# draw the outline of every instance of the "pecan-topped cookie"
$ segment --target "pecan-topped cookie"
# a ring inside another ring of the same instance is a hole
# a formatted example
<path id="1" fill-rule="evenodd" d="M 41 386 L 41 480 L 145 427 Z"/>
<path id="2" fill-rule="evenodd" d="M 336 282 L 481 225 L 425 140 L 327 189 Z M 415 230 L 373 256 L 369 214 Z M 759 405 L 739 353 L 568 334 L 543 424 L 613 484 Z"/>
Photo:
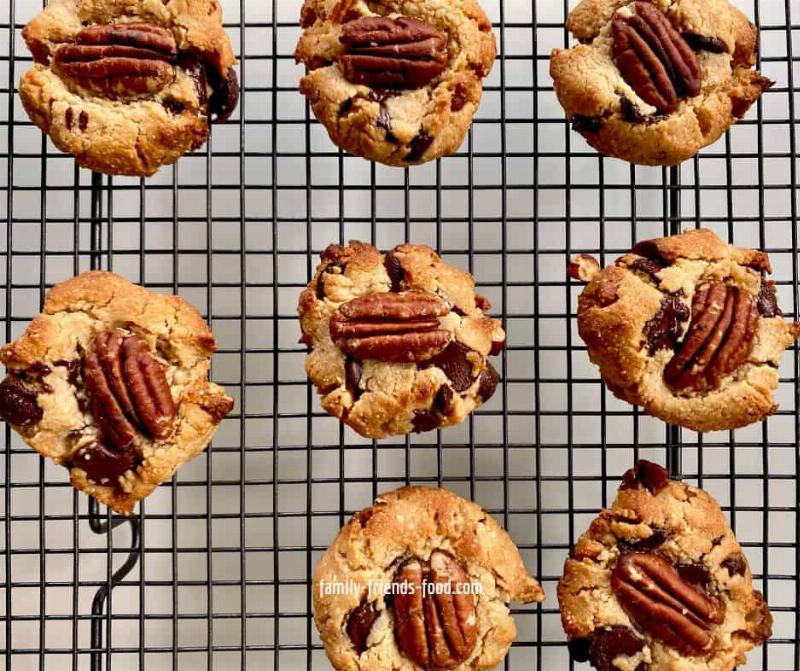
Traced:
<path id="1" fill-rule="evenodd" d="M 80 165 L 107 174 L 142 176 L 152 175 L 163 165 L 174 163 L 181 155 L 202 145 L 209 133 L 209 121 L 224 121 L 236 107 L 240 93 L 230 41 L 221 24 L 221 10 L 217 0 L 140 0 L 134 4 L 109 0 L 54 0 L 24 28 L 22 34 L 35 59 L 34 67 L 23 75 L 19 87 L 21 101 L 32 120 L 49 136 L 60 150 L 73 154 Z"/>
<path id="2" fill-rule="evenodd" d="M 475 284 L 470 274 L 447 264 L 428 246 L 401 245 L 385 255 L 369 245 L 353 241 L 349 246 L 331 245 L 325 250 L 315 276 L 301 296 L 298 307 L 303 335 L 301 341 L 310 348 L 305 370 L 322 396 L 322 407 L 365 437 L 378 438 L 430 430 L 457 424 L 495 393 L 500 376 L 486 357 L 500 353 L 506 340 L 500 322 L 483 314 L 491 305 L 474 290 Z"/>
<path id="3" fill-rule="evenodd" d="M 506 655 L 517 633 L 508 605 L 511 601 L 530 603 L 544 601 L 544 593 L 535 579 L 528 574 L 518 550 L 506 532 L 479 506 L 443 489 L 408 487 L 378 496 L 373 506 L 354 515 L 324 554 L 315 572 L 313 587 L 314 618 L 330 662 L 337 671 L 480 671 L 496 667 Z"/>
<path id="4" fill-rule="evenodd" d="M 231 411 L 234 402 L 221 387 L 208 381 L 210 358 L 217 344 L 201 316 L 181 298 L 152 293 L 109 272 L 91 271 L 57 285 L 46 296 L 42 313 L 33 320 L 21 337 L 0 349 L 0 359 L 8 371 L 0 386 L 0 418 L 8 422 L 32 448 L 68 469 L 73 486 L 121 513 L 130 514 L 135 504 L 172 476 L 178 467 L 204 450 L 222 419 Z"/>
<path id="5" fill-rule="evenodd" d="M 623 476 L 618 495 L 611 508 L 603 511 L 577 543 L 565 565 L 558 592 L 562 621 L 574 659 L 589 662 L 599 671 L 727 671 L 745 662 L 745 654 L 771 636 L 772 618 L 760 592 L 754 590 L 749 564 L 716 501 L 706 492 L 669 479 L 666 469 L 642 460 Z"/>
<path id="6" fill-rule="evenodd" d="M 778 385 L 778 367 L 784 350 L 800 336 L 800 324 L 785 321 L 777 304 L 775 285 L 766 276 L 772 272 L 767 254 L 726 244 L 710 230 L 698 229 L 676 236 L 641 242 L 613 265 L 602 271 L 594 258 L 582 255 L 574 258 L 569 270 L 572 277 L 589 283 L 578 300 L 578 328 L 593 362 L 599 366 L 604 382 L 614 394 L 665 421 L 700 432 L 733 429 L 759 421 L 777 409 L 771 394 Z"/>
<path id="7" fill-rule="evenodd" d="M 419 0 L 414 2 L 396 0 L 305 0 L 301 21 L 304 32 L 297 45 L 296 60 L 306 65 L 307 75 L 301 80 L 300 91 L 309 98 L 314 112 L 334 142 L 349 153 L 389 165 L 402 167 L 422 163 L 456 152 L 470 126 L 482 95 L 482 82 L 493 66 L 496 48 L 491 23 L 476 1 Z"/>
<path id="8" fill-rule="evenodd" d="M 551 68 L 555 91 L 575 129 L 600 153 L 644 165 L 675 165 L 691 157 L 702 148 L 716 141 L 736 120 L 741 118 L 772 82 L 752 69 L 756 61 L 758 32 L 753 24 L 726 0 L 583 0 L 570 14 L 566 25 L 580 44 L 568 50 L 558 49 L 552 53 Z"/>

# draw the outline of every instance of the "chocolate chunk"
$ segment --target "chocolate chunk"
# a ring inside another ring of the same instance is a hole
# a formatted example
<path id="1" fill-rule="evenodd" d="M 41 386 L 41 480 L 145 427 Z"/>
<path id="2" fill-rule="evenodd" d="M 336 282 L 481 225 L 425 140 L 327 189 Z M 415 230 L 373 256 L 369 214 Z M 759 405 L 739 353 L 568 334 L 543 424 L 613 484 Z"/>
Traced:
<path id="1" fill-rule="evenodd" d="M 185 109 L 185 105 L 181 102 L 172 98 L 166 98 L 161 102 L 165 109 L 173 115 L 178 115 L 182 113 Z"/>
<path id="2" fill-rule="evenodd" d="M 0 384 L 0 419 L 17 426 L 29 426 L 40 421 L 43 413 L 36 400 L 36 394 L 17 377 L 9 374 Z"/>
<path id="3" fill-rule="evenodd" d="M 763 317 L 768 318 L 772 318 L 784 315 L 778 306 L 775 282 L 767 280 L 762 277 L 759 294 L 757 298 L 757 306 L 759 314 Z"/>
<path id="4" fill-rule="evenodd" d="M 645 643 L 633 630 L 623 626 L 612 626 L 594 631 L 588 655 L 589 659 L 598 671 L 617 671 L 617 667 L 613 663 L 617 657 L 632 657 L 643 650 Z"/>
<path id="5" fill-rule="evenodd" d="M 491 399 L 495 393 L 500 379 L 500 377 L 497 371 L 492 365 L 491 363 L 487 362 L 487 368 L 483 372 L 480 377 L 478 392 L 484 403 Z"/>
<path id="6" fill-rule="evenodd" d="M 67 379 L 70 384 L 77 387 L 82 383 L 82 363 L 80 359 L 74 359 L 70 361 L 56 361 L 54 365 L 66 367 L 67 371 Z"/>
<path id="7" fill-rule="evenodd" d="M 707 588 L 711 581 L 710 569 L 705 565 L 701 563 L 690 563 L 688 564 L 679 564 L 675 567 L 677 572 L 684 581 L 688 583 L 703 589 Z"/>
<path id="8" fill-rule="evenodd" d="M 367 640 L 372 627 L 379 616 L 379 612 L 375 609 L 374 602 L 363 602 L 360 606 L 351 612 L 348 618 L 346 629 L 348 635 L 359 656 L 367 650 Z"/>
<path id="9" fill-rule="evenodd" d="M 593 134 L 598 132 L 601 130 L 603 123 L 603 118 L 599 116 L 576 115 L 572 117 L 572 129 L 577 132 Z"/>
<path id="10" fill-rule="evenodd" d="M 65 113 L 65 123 L 68 130 L 71 130 L 73 124 L 74 116 L 74 112 L 72 107 L 68 107 Z"/>
<path id="11" fill-rule="evenodd" d="M 410 151 L 404 160 L 409 163 L 413 163 L 419 161 L 434 141 L 433 137 L 423 130 L 410 142 Z"/>
<path id="12" fill-rule="evenodd" d="M 316 291 L 316 296 L 319 300 L 323 300 L 326 298 L 325 293 L 324 281 L 323 280 L 324 274 L 344 274 L 345 270 L 345 266 L 341 264 L 331 264 L 324 269 L 320 274 L 317 280 Z M 337 273 L 333 272 L 336 270 L 340 271 Z"/>
<path id="13" fill-rule="evenodd" d="M 198 97 L 199 104 L 202 108 L 206 108 L 208 103 L 208 93 L 207 86 L 208 80 L 205 67 L 202 64 L 195 56 L 188 54 L 182 54 L 178 60 L 177 65 L 185 71 L 193 80 Z"/>
<path id="14" fill-rule="evenodd" d="M 362 367 L 359 361 L 348 356 L 345 361 L 345 368 L 346 388 L 352 395 L 357 402 L 362 393 L 362 391 L 359 386 L 362 374 Z"/>
<path id="15" fill-rule="evenodd" d="M 619 491 L 630 489 L 637 489 L 641 485 L 645 487 L 653 494 L 657 494 L 669 484 L 669 476 L 667 470 L 655 463 L 644 460 L 640 460 L 636 464 L 633 469 L 628 470 L 623 476 Z"/>
<path id="16" fill-rule="evenodd" d="M 416 411 L 412 422 L 415 432 L 421 433 L 433 430 L 441 426 L 443 419 L 451 411 L 454 392 L 447 384 L 440 386 L 431 408 L 427 410 Z"/>
<path id="17" fill-rule="evenodd" d="M 644 331 L 648 349 L 651 356 L 662 349 L 673 349 L 683 329 L 683 324 L 690 318 L 690 309 L 681 299 L 680 294 L 669 294 L 664 297 L 658 312 L 645 326 Z"/>
<path id="18" fill-rule="evenodd" d="M 218 84 L 213 81 L 216 77 L 211 77 L 213 91 L 208 102 L 209 116 L 212 123 L 217 123 L 226 121 L 234 111 L 238 103 L 240 92 L 238 77 L 234 68 L 229 68 L 224 80 Z"/>
<path id="19" fill-rule="evenodd" d="M 668 530 L 656 527 L 652 529 L 652 533 L 649 537 L 641 539 L 619 540 L 618 545 L 622 553 L 635 552 L 643 552 L 656 550 L 664 544 L 669 538 L 671 534 Z"/>
<path id="20" fill-rule="evenodd" d="M 405 277 L 405 272 L 399 259 L 395 254 L 390 252 L 385 255 L 384 260 L 384 266 L 391 282 L 391 292 L 398 292 L 402 291 L 402 283 Z"/>
<path id="21" fill-rule="evenodd" d="M 84 132 L 88 126 L 88 114 L 85 110 L 80 112 L 79 117 L 79 129 Z"/>
<path id="22" fill-rule="evenodd" d="M 747 562 L 743 555 L 735 553 L 723 560 L 720 564 L 721 567 L 726 569 L 731 577 L 738 575 L 741 576 L 745 575 L 747 568 Z"/>
<path id="23" fill-rule="evenodd" d="M 461 84 L 457 84 L 451 99 L 451 111 L 457 112 L 463 109 L 467 101 L 467 96 L 464 88 Z"/>
<path id="24" fill-rule="evenodd" d="M 630 266 L 631 269 L 644 275 L 650 279 L 655 285 L 659 285 L 660 281 L 657 274 L 663 270 L 664 266 L 658 259 L 644 258 L 638 258 Z"/>
<path id="25" fill-rule="evenodd" d="M 426 367 L 436 366 L 442 370 L 451 382 L 453 389 L 458 392 L 466 391 L 474 382 L 471 375 L 472 365 L 466 357 L 472 350 L 455 339 L 446 349 L 428 361 Z"/>
<path id="26" fill-rule="evenodd" d="M 118 477 L 134 467 L 135 455 L 134 450 L 117 451 L 111 449 L 99 442 L 94 442 L 80 448 L 73 457 L 72 466 L 84 470 L 88 478 L 98 484 L 106 484 L 115 482 Z"/>
<path id="27" fill-rule="evenodd" d="M 688 32 L 681 35 L 693 50 L 698 51 L 707 51 L 718 54 L 726 53 L 728 49 L 727 45 L 720 39 L 715 37 L 702 35 L 695 33 Z"/>
<path id="28" fill-rule="evenodd" d="M 628 121 L 632 123 L 641 123 L 645 121 L 647 117 L 639 109 L 635 104 L 635 103 L 625 96 L 620 96 L 620 103 L 623 117 Z"/>
<path id="29" fill-rule="evenodd" d="M 571 656 L 574 661 L 581 663 L 589 661 L 589 654 L 592 642 L 592 638 L 577 638 L 568 641 L 568 649 Z"/>
<path id="30" fill-rule="evenodd" d="M 339 117 L 346 117 L 351 111 L 354 105 L 354 98 L 349 98 L 342 102 L 339 109 Z"/>

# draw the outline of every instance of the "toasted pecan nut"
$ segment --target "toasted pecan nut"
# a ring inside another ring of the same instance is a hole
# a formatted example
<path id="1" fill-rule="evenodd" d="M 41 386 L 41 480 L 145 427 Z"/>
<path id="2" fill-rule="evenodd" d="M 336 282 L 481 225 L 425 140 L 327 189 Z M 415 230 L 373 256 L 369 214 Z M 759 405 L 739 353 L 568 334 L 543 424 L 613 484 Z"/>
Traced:
<path id="1" fill-rule="evenodd" d="M 376 16 L 357 18 L 344 25 L 340 41 L 347 46 L 347 52 L 338 60 L 347 79 L 353 83 L 385 88 L 418 88 L 425 85 L 444 71 L 447 60 L 445 36 L 435 28 L 419 20 L 405 17 L 392 18 Z"/>
<path id="2" fill-rule="evenodd" d="M 439 318 L 449 313 L 451 309 L 434 294 L 420 291 L 411 291 L 403 293 L 386 293 L 372 294 L 358 298 L 341 305 L 330 321 L 329 327 L 332 340 L 339 348 L 359 360 L 374 359 L 391 362 L 420 362 L 429 360 L 443 351 L 452 340 L 452 333 L 439 327 Z"/>
<path id="3" fill-rule="evenodd" d="M 719 601 L 683 579 L 676 569 L 664 559 L 657 555 L 649 553 L 631 553 L 620 557 L 611 573 L 611 587 L 623 608 L 638 626 L 652 636 L 687 656 L 700 655 L 708 651 L 713 641 L 710 631 L 711 625 L 724 622 L 724 609 Z"/>
<path id="4" fill-rule="evenodd" d="M 145 343 L 138 336 L 132 335 L 125 337 L 115 328 L 100 334 L 95 340 L 84 361 L 84 377 L 93 415 L 105 438 L 117 449 L 123 451 L 131 447 L 138 432 L 157 440 L 161 440 L 169 436 L 173 429 L 176 411 L 163 369 L 150 353 Z"/>
<path id="5" fill-rule="evenodd" d="M 599 262 L 593 257 L 587 254 L 578 254 L 572 258 L 567 268 L 567 275 L 573 279 L 581 282 L 588 283 L 601 272 L 601 268 Z"/>
<path id="6" fill-rule="evenodd" d="M 679 100 L 684 97 L 693 97 L 701 93 L 702 73 L 696 55 L 665 14 L 654 5 L 648 2 L 638 1 L 633 4 L 634 14 L 627 18 L 617 18 L 611 23 L 614 40 L 614 59 L 624 78 L 642 99 L 663 114 L 671 113 L 677 108 Z"/>
<path id="7" fill-rule="evenodd" d="M 463 587 L 468 584 L 468 576 L 464 568 L 451 556 L 441 551 L 436 551 L 431 555 L 429 565 L 415 558 L 402 565 L 395 576 L 395 584 L 405 585 L 405 589 L 397 589 L 394 599 L 394 624 L 398 647 L 407 658 L 424 669 L 433 671 L 454 668 L 466 660 L 472 652 L 477 642 L 476 604 L 474 595 Z"/>

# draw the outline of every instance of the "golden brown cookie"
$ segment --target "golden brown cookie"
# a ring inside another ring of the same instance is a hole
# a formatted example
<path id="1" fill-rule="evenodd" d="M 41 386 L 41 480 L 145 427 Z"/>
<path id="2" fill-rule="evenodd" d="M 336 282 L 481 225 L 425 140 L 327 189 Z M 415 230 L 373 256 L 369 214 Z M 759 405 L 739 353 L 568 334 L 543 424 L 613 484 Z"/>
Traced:
<path id="1" fill-rule="evenodd" d="M 24 28 L 22 35 L 34 57 L 34 67 L 23 75 L 19 85 L 20 97 L 29 116 L 53 141 L 58 148 L 75 156 L 78 163 L 86 168 L 114 175 L 147 176 L 203 144 L 209 134 L 209 121 L 224 121 L 237 106 L 239 90 L 230 41 L 221 24 L 221 8 L 216 0 L 140 0 L 120 3 L 113 0 L 54 0 Z"/>
<path id="2" fill-rule="evenodd" d="M 443 489 L 408 487 L 379 496 L 372 507 L 355 514 L 327 550 L 316 569 L 313 586 L 314 619 L 331 663 L 337 671 L 479 671 L 496 667 L 506 655 L 517 633 L 508 605 L 511 600 L 525 603 L 542 602 L 545 596 L 540 586 L 527 572 L 518 551 L 508 534 L 479 506 Z"/>
<path id="3" fill-rule="evenodd" d="M 726 244 L 710 230 L 698 229 L 676 236 L 641 242 L 628 254 L 603 271 L 592 257 L 576 256 L 569 269 L 572 277 L 589 283 L 578 300 L 578 327 L 593 362 L 599 366 L 604 382 L 615 395 L 665 421 L 700 432 L 739 428 L 761 420 L 777 409 L 771 394 L 778 385 L 778 367 L 784 350 L 800 336 L 800 324 L 785 321 L 778 306 L 774 283 L 766 279 L 771 270 L 767 254 Z"/>
<path id="4" fill-rule="evenodd" d="M 68 469 L 73 486 L 121 513 L 130 514 L 135 504 L 172 476 L 177 468 L 203 451 L 221 421 L 231 410 L 234 402 L 221 387 L 208 381 L 210 358 L 217 344 L 199 313 L 179 297 L 152 293 L 110 272 L 90 271 L 56 285 L 46 296 L 42 313 L 33 320 L 21 337 L 0 349 L 0 359 L 8 371 L 0 386 L 0 418 L 8 422 L 32 448 Z"/>
<path id="5" fill-rule="evenodd" d="M 325 250 L 315 276 L 300 297 L 298 308 L 303 335 L 301 341 L 310 348 L 305 370 L 322 396 L 322 407 L 365 437 L 378 438 L 424 431 L 457 424 L 494 394 L 500 377 L 486 357 L 500 353 L 506 337 L 499 321 L 483 314 L 491 307 L 487 300 L 475 292 L 475 282 L 470 274 L 445 263 L 431 248 L 403 244 L 384 255 L 371 245 L 353 241 L 349 246 L 331 245 Z"/>
<path id="6" fill-rule="evenodd" d="M 693 156 L 702 148 L 716 141 L 774 83 L 752 69 L 756 61 L 757 29 L 743 14 L 726 0 L 583 0 L 568 16 L 567 27 L 580 44 L 572 48 L 554 50 L 551 60 L 551 73 L 557 95 L 575 129 L 600 153 L 643 165 L 675 165 Z"/>
<path id="7" fill-rule="evenodd" d="M 482 98 L 482 82 L 494 64 L 496 45 L 490 21 L 475 0 L 381 0 L 373 2 L 362 0 L 305 0 L 300 21 L 305 30 L 296 47 L 296 60 L 306 65 L 307 73 L 300 83 L 300 91 L 309 98 L 316 118 L 325 126 L 333 142 L 351 154 L 394 166 L 405 166 L 422 163 L 453 153 L 459 148 Z"/>
<path id="8" fill-rule="evenodd" d="M 706 492 L 669 479 L 665 468 L 642 460 L 624 475 L 618 495 L 611 508 L 603 511 L 577 543 L 565 565 L 558 591 L 563 626 L 570 642 L 570 649 L 576 661 L 590 661 L 598 671 L 728 671 L 745 662 L 745 654 L 771 636 L 772 618 L 761 594 L 753 588 L 751 571 L 746 558 L 716 501 Z"/>

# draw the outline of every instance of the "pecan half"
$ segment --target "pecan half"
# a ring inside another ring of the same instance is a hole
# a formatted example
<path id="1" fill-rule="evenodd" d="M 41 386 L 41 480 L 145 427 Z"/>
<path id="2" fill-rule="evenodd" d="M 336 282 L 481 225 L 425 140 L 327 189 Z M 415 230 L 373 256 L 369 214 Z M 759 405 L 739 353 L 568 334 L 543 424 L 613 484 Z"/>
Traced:
<path id="1" fill-rule="evenodd" d="M 673 566 L 664 559 L 656 555 L 647 553 L 633 553 L 621 556 L 612 571 L 611 587 L 622 607 L 639 627 L 658 640 L 688 656 L 694 656 L 706 652 L 712 644 L 711 625 L 724 622 L 724 610 L 719 601 L 683 579 Z"/>
<path id="2" fill-rule="evenodd" d="M 447 61 L 445 36 L 433 26 L 412 18 L 404 17 L 392 18 L 376 16 L 368 16 L 350 21 L 344 25 L 340 40 L 347 48 L 346 53 L 340 57 L 339 62 L 345 76 L 350 82 L 374 87 L 395 88 L 418 88 L 425 85 L 444 71 Z"/>
<path id="3" fill-rule="evenodd" d="M 411 291 L 403 293 L 379 293 L 360 297 L 340 306 L 331 319 L 329 326 L 331 338 L 340 349 L 359 360 L 372 359 L 391 362 L 421 362 L 430 359 L 443 351 L 452 340 L 452 333 L 439 327 L 439 318 L 449 313 L 450 309 L 435 294 L 419 291 Z"/>
<path id="4" fill-rule="evenodd" d="M 394 580 L 396 586 L 394 600 L 394 626 L 398 647 L 407 658 L 424 669 L 437 670 L 454 668 L 465 661 L 473 651 L 478 636 L 475 596 L 465 587 L 469 581 L 465 570 L 452 556 L 440 551 L 434 551 L 428 564 L 413 558 L 399 568 Z"/>
<path id="5" fill-rule="evenodd" d="M 662 114 L 671 113 L 677 108 L 679 100 L 684 97 L 693 97 L 701 93 L 702 73 L 695 54 L 685 40 L 672 24 L 666 14 L 649 2 L 638 1 L 633 3 L 634 14 L 626 18 L 615 18 L 612 22 L 614 60 L 623 77 L 644 101 L 653 106 Z"/>
<path id="6" fill-rule="evenodd" d="M 173 430 L 176 411 L 165 375 L 161 366 L 150 353 L 146 343 L 136 335 L 125 336 L 118 329 L 111 329 L 98 335 L 84 361 L 84 377 L 87 393 L 90 399 L 92 413 L 105 439 L 120 451 L 129 450 L 138 432 L 156 440 L 164 440 Z"/>
<path id="7" fill-rule="evenodd" d="M 717 281 L 713 281 L 699 285 L 693 300 L 691 325 L 679 350 L 667 365 L 664 375 L 665 380 L 673 389 L 701 391 L 718 387 L 722 378 L 736 371 L 747 359 L 753 347 L 758 311 L 755 299 L 746 291 Z"/>
<path id="8" fill-rule="evenodd" d="M 175 40 L 171 33 L 163 28 L 146 24 L 110 24 L 89 26 L 78 32 L 74 43 L 61 45 L 54 51 L 53 68 L 61 76 L 88 90 L 113 98 L 127 99 L 157 93 L 173 80 L 177 52 Z"/>

